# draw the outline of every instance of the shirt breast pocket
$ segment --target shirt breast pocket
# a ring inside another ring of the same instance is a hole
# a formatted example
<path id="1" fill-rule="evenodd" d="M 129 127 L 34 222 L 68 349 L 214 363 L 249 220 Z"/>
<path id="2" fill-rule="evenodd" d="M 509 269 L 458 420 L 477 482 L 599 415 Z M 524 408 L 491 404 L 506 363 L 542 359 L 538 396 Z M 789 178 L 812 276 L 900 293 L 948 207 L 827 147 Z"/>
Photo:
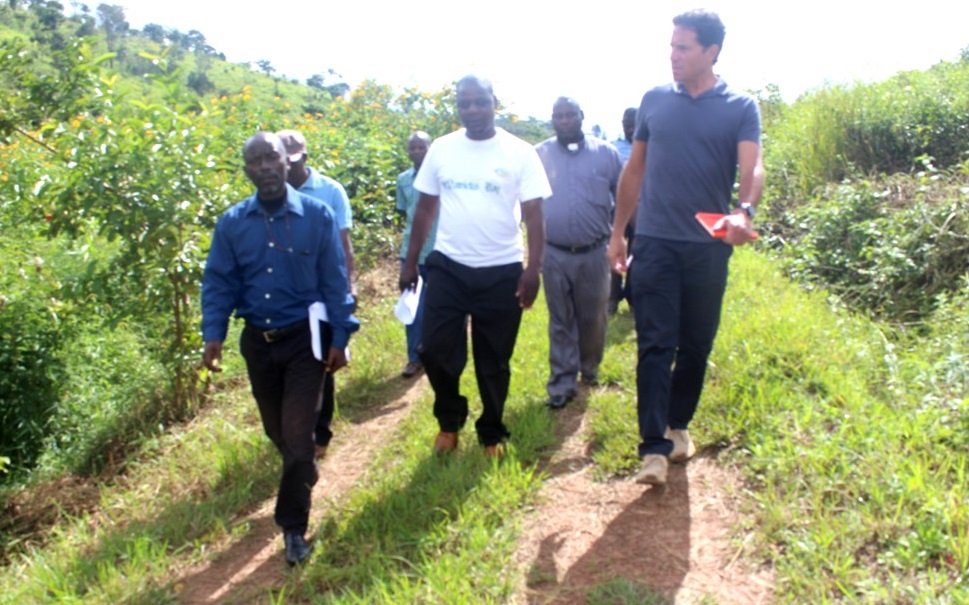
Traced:
<path id="1" fill-rule="evenodd" d="M 288 255 L 290 261 L 289 266 L 290 271 L 295 283 L 292 285 L 298 290 L 312 290 L 316 289 L 318 276 L 317 275 L 317 254 L 313 250 L 305 248 L 295 248 L 292 253 Z"/>

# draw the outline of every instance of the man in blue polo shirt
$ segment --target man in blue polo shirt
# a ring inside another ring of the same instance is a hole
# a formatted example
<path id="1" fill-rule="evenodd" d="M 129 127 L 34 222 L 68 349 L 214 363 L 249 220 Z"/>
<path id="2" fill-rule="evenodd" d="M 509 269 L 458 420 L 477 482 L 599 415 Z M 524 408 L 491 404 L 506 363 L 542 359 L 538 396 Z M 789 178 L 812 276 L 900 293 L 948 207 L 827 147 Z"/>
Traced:
<path id="1" fill-rule="evenodd" d="M 695 10 L 673 18 L 671 62 L 674 83 L 652 89 L 644 95 L 637 113 L 637 126 L 631 153 L 621 178 L 609 255 L 614 267 L 625 271 L 626 245 L 622 235 L 639 199 L 631 268 L 633 306 L 638 339 L 637 404 L 642 464 L 636 480 L 646 484 L 664 484 L 669 461 L 686 461 L 696 452 L 687 428 L 694 415 L 702 389 L 707 362 L 717 332 L 732 247 L 752 240 L 751 220 L 763 189 L 764 175 L 760 144 L 760 118 L 756 100 L 729 87 L 713 70 L 726 32 L 718 14 Z M 695 219 L 696 212 L 723 213 L 726 237 L 715 241 Z M 732 194 L 739 167 L 738 202 L 731 211 Z"/>
<path id="2" fill-rule="evenodd" d="M 296 191 L 286 182 L 288 167 L 286 151 L 278 135 L 262 132 L 251 137 L 244 146 L 245 173 L 256 186 L 256 193 L 224 212 L 215 228 L 202 282 L 203 363 L 212 371 L 220 371 L 222 348 L 232 312 L 246 321 L 239 343 L 265 431 L 283 457 L 283 469 L 273 518 L 284 532 L 285 557 L 290 566 L 301 562 L 311 553 L 306 538 L 312 487 L 319 477 L 315 459 L 313 429 L 319 413 L 319 395 L 325 372 L 335 372 L 346 365 L 345 349 L 351 333 L 360 326 L 351 314 L 352 300 L 348 293 L 345 261 L 334 216 L 327 204 Z M 317 301 L 325 303 L 333 339 L 322 361 L 313 356 L 308 307 Z"/>
<path id="3" fill-rule="evenodd" d="M 284 130 L 277 133 L 286 148 L 289 164 L 288 183 L 300 192 L 325 202 L 333 212 L 336 221 L 345 258 L 350 294 L 356 303 L 356 276 L 353 251 L 350 235 L 352 224 L 352 216 L 349 199 L 343 186 L 335 180 L 307 166 L 307 150 L 305 137 L 299 132 L 294 130 Z M 323 458 L 332 436 L 330 426 L 335 408 L 335 380 L 329 372 L 325 378 L 321 392 L 321 404 L 315 437 L 317 458 Z M 324 324 L 323 329 L 324 346 L 328 345 L 330 337 L 329 325 Z"/>

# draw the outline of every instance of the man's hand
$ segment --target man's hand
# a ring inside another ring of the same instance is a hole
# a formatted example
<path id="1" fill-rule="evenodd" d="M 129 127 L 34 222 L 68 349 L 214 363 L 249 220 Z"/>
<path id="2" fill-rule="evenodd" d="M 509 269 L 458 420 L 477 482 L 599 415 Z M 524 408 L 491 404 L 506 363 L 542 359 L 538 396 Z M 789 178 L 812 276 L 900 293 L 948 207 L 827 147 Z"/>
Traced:
<path id="1" fill-rule="evenodd" d="M 523 272 L 519 280 L 516 296 L 519 302 L 520 307 L 524 309 L 531 308 L 537 296 L 540 283 L 540 277 L 537 269 L 527 267 Z"/>
<path id="2" fill-rule="evenodd" d="M 401 293 L 408 289 L 412 290 L 416 290 L 418 277 L 418 270 L 416 264 L 412 265 L 405 262 L 401 270 L 399 281 L 399 289 Z"/>
<path id="3" fill-rule="evenodd" d="M 755 235 L 751 225 L 751 221 L 748 215 L 741 210 L 726 215 L 722 218 L 714 225 L 714 229 L 726 228 L 727 232 L 723 239 L 725 243 L 736 246 L 743 245 L 755 239 Z"/>
<path id="4" fill-rule="evenodd" d="M 222 341 L 210 341 L 205 344 L 203 354 L 203 362 L 206 368 L 213 372 L 221 372 L 222 346 Z"/>
<path id="5" fill-rule="evenodd" d="M 347 365 L 345 350 L 344 348 L 329 347 L 325 365 L 327 372 L 334 373 L 340 369 Z"/>
<path id="6" fill-rule="evenodd" d="M 628 269 L 626 262 L 627 256 L 627 244 L 621 232 L 617 235 L 614 231 L 610 239 L 607 251 L 607 257 L 609 261 L 611 270 L 615 273 L 622 274 Z"/>

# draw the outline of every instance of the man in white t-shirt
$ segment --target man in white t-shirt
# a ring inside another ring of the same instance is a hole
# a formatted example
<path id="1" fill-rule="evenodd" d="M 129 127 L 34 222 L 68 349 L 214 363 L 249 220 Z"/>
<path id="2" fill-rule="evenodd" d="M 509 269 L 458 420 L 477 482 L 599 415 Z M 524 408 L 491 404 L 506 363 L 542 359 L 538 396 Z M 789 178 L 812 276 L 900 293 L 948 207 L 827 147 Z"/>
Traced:
<path id="1" fill-rule="evenodd" d="M 408 252 L 400 277 L 400 290 L 416 287 L 418 255 L 435 217 L 439 217 L 435 249 L 426 259 L 427 276 L 421 359 L 435 394 L 434 413 L 441 428 L 433 448 L 442 455 L 457 449 L 458 435 L 468 416 L 468 400 L 460 394 L 460 378 L 467 361 L 467 337 L 466 320 L 469 316 L 476 378 L 484 410 L 474 426 L 487 456 L 500 456 L 499 445 L 509 434 L 501 419 L 510 383 L 510 363 L 523 310 L 531 307 L 538 293 L 545 241 L 541 201 L 552 194 L 542 163 L 532 145 L 495 126 L 496 99 L 490 81 L 474 76 L 465 76 L 456 86 L 458 113 L 464 128 L 437 139 L 431 146 L 413 185 L 421 194 L 415 215 Z M 522 220 L 528 232 L 528 265 L 523 267 Z"/>

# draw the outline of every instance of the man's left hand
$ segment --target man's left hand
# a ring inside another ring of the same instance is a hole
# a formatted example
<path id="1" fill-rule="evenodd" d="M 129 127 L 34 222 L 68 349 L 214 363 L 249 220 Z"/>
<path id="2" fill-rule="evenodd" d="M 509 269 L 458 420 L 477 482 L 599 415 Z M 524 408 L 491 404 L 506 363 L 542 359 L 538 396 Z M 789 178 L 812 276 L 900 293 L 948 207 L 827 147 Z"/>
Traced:
<path id="1" fill-rule="evenodd" d="M 752 228 L 751 220 L 743 210 L 726 215 L 718 221 L 714 228 L 726 228 L 726 234 L 723 239 L 724 242 L 730 245 L 738 246 L 743 245 L 755 239 L 756 237 Z"/>
<path id="2" fill-rule="evenodd" d="M 539 273 L 536 269 L 526 268 L 520 277 L 516 294 L 521 308 L 526 309 L 530 308 L 534 302 L 537 296 L 540 283 L 540 278 Z"/>
<path id="3" fill-rule="evenodd" d="M 329 347 L 326 360 L 326 371 L 330 373 L 334 373 L 348 364 L 344 348 Z"/>

